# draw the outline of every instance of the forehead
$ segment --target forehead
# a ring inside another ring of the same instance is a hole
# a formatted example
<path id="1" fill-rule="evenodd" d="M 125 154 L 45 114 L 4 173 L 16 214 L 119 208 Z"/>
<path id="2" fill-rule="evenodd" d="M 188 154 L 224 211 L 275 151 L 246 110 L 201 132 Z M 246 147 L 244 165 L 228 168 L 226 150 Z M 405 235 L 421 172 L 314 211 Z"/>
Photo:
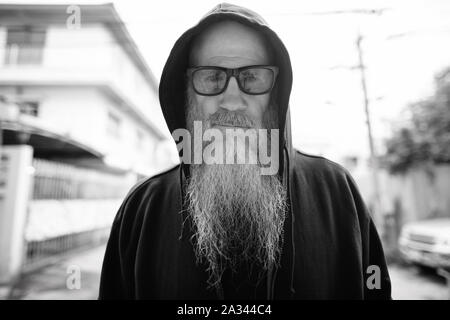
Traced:
<path id="1" fill-rule="evenodd" d="M 251 28 L 240 23 L 232 21 L 224 21 L 211 26 L 200 34 L 194 41 L 190 55 L 190 62 L 191 66 L 208 65 L 214 65 L 233 68 L 249 65 L 266 64 L 270 64 L 270 59 L 268 50 L 263 35 Z"/>

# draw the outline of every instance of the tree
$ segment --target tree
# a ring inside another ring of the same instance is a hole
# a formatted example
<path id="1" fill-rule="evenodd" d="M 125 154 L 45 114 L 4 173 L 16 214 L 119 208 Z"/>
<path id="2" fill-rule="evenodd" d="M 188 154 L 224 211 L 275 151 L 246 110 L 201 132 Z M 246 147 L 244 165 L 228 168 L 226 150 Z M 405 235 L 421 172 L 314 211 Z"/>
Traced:
<path id="1" fill-rule="evenodd" d="M 435 92 L 431 97 L 414 103 L 408 106 L 411 113 L 411 118 L 409 122 L 396 130 L 392 137 L 386 141 L 386 152 L 380 159 L 383 166 L 388 168 L 391 173 L 401 173 L 406 171 L 411 167 L 426 163 L 450 163 L 450 66 L 435 76 Z"/>

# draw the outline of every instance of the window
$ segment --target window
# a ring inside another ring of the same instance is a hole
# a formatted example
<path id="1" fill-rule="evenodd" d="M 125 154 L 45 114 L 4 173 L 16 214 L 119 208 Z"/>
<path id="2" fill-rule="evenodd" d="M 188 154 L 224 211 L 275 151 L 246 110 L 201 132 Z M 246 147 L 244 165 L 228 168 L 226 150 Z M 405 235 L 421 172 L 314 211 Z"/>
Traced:
<path id="1" fill-rule="evenodd" d="M 116 115 L 110 112 L 108 112 L 107 129 L 108 134 L 112 136 L 113 137 L 118 138 L 120 137 L 121 125 L 121 119 Z"/>
<path id="2" fill-rule="evenodd" d="M 33 101 L 23 101 L 19 103 L 18 104 L 20 113 L 23 114 L 30 115 L 36 117 L 39 115 L 39 102 Z"/>
<path id="3" fill-rule="evenodd" d="M 22 65 L 31 64 L 38 64 L 42 63 L 46 34 L 46 30 L 42 28 L 30 27 L 10 27 L 7 31 L 7 36 L 5 58 L 5 64 L 15 65 L 16 64 Z"/>

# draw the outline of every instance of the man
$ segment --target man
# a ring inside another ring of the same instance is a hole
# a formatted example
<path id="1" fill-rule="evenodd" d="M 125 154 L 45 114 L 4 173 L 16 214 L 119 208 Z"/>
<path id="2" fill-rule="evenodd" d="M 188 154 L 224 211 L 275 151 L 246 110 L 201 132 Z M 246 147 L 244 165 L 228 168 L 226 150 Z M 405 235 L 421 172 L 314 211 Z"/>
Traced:
<path id="1" fill-rule="evenodd" d="M 159 89 L 161 106 L 167 123 L 180 151 L 181 165 L 149 179 L 133 188 L 120 208 L 113 225 L 104 260 L 100 288 L 100 299 L 391 299 L 391 286 L 383 251 L 375 226 L 352 179 L 344 168 L 324 158 L 306 155 L 291 148 L 288 104 L 292 81 L 292 71 L 288 52 L 279 38 L 255 12 L 233 5 L 221 4 L 216 7 L 195 26 L 183 34 L 175 44 L 164 68 Z M 254 132 L 258 142 L 249 138 L 248 132 Z M 213 139 L 219 142 L 211 147 Z"/>

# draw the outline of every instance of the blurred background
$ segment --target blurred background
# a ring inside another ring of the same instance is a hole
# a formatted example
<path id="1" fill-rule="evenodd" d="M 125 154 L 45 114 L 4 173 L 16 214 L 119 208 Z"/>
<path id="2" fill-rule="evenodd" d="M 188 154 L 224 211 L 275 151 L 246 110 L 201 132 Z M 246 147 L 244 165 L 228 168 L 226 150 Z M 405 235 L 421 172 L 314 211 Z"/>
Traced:
<path id="1" fill-rule="evenodd" d="M 164 121 L 158 99 L 158 84 L 162 69 L 176 39 L 218 3 L 207 1 L 145 1 L 119 0 L 108 3 L 93 1 L 31 1 L 0 1 L 0 299 L 96 299 L 103 255 L 111 224 L 126 193 L 136 182 L 165 170 L 178 162 L 176 148 Z M 354 177 L 377 225 L 389 263 L 394 299 L 450 299 L 450 1 L 372 1 L 250 1 L 236 0 L 232 3 L 250 8 L 263 16 L 284 42 L 291 56 L 294 78 L 290 105 L 294 147 L 305 152 L 324 156 L 344 166 Z"/>

